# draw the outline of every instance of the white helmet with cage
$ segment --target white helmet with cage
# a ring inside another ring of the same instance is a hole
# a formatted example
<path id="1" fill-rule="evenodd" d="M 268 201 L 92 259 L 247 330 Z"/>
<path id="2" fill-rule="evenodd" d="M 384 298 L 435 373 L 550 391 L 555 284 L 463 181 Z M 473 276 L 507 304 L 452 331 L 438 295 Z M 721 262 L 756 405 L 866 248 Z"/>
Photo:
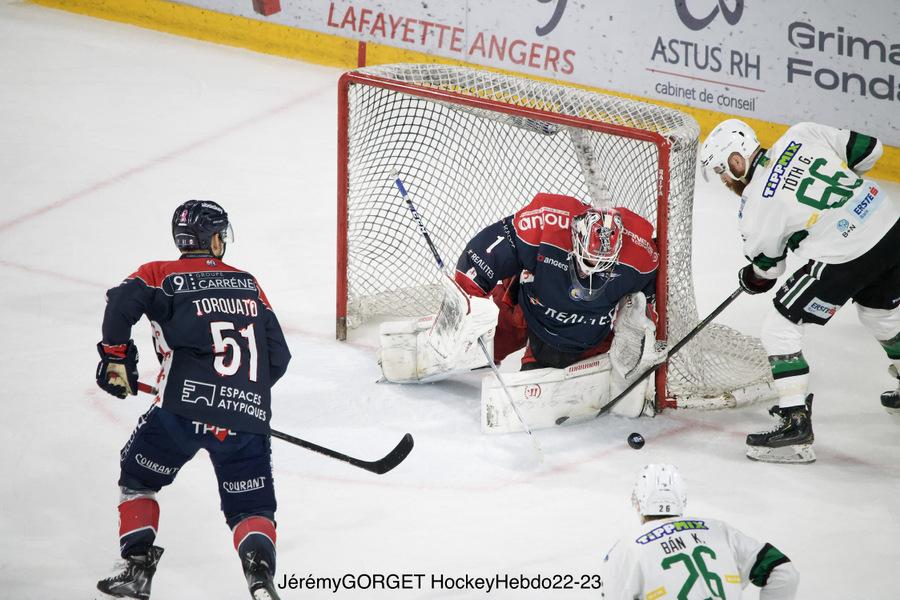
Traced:
<path id="1" fill-rule="evenodd" d="M 639 474 L 635 482 L 632 497 L 632 503 L 642 516 L 678 516 L 683 514 L 686 503 L 686 486 L 676 467 L 670 464 L 647 464 Z"/>
<path id="2" fill-rule="evenodd" d="M 624 232 L 621 214 L 614 208 L 592 208 L 574 218 L 571 229 L 573 247 L 572 258 L 579 275 L 585 278 L 599 272 L 608 270 L 616 264 L 621 250 Z"/>
<path id="3" fill-rule="evenodd" d="M 716 126 L 705 139 L 700 150 L 700 159 L 704 176 L 706 178 L 709 168 L 719 175 L 726 173 L 736 180 L 745 182 L 752 156 L 760 145 L 759 141 L 753 129 L 741 120 L 735 119 L 728 119 Z M 736 175 L 730 168 L 729 157 L 735 152 L 743 157 L 747 166 L 741 176 Z"/>

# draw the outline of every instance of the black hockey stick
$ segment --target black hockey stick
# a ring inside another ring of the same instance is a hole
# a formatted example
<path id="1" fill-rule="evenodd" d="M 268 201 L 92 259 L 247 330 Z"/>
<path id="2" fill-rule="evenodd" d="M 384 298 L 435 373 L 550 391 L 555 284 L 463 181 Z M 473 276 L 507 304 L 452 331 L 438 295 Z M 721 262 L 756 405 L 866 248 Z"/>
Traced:
<path id="1" fill-rule="evenodd" d="M 599 417 L 607 413 L 637 386 L 655 372 L 670 358 L 676 353 L 696 335 L 706 327 L 712 321 L 732 302 L 743 292 L 743 288 L 739 287 L 725 299 L 725 300 L 668 351 L 667 351 L 665 360 L 653 366 L 636 379 L 612 400 L 603 407 L 594 417 Z M 556 419 L 556 424 L 560 425 L 566 422 L 570 417 L 564 416 Z"/>
<path id="2" fill-rule="evenodd" d="M 384 474 L 396 467 L 407 457 L 413 448 L 414 442 L 412 434 L 406 433 L 396 447 L 381 459 L 374 461 L 366 461 L 352 457 L 299 438 L 281 432 L 270 428 L 270 436 L 335 459 L 376 474 Z M 158 393 L 158 389 L 143 382 L 138 382 L 139 391 L 154 395 Z"/>

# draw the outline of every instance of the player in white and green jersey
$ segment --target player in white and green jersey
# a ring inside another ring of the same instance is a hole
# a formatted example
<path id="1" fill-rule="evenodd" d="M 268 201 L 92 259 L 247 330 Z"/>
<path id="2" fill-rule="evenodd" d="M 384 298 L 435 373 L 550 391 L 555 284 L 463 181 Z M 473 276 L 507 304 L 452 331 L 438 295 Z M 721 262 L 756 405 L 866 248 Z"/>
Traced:
<path id="1" fill-rule="evenodd" d="M 744 588 L 751 583 L 761 588 L 759 600 L 790 600 L 795 598 L 800 576 L 786 555 L 770 544 L 757 541 L 722 521 L 698 516 L 684 516 L 686 502 L 685 485 L 674 465 L 650 464 L 643 469 L 636 480 L 631 500 L 640 515 L 641 525 L 621 538 L 611 549 L 604 560 L 604 596 L 609 600 L 740 600 Z"/>
<path id="2" fill-rule="evenodd" d="M 848 299 L 856 302 L 859 319 L 881 344 L 892 362 L 890 371 L 896 378 L 900 365 L 900 198 L 891 198 L 877 182 L 863 177 L 882 154 L 882 143 L 875 138 L 852 131 L 811 123 L 800 123 L 788 129 L 769 150 L 761 147 L 753 130 L 740 120 L 730 119 L 719 124 L 705 140 L 699 156 L 705 172 L 712 169 L 729 189 L 741 196 L 738 218 L 746 256 L 750 262 L 739 271 L 739 281 L 744 291 L 753 294 L 769 291 L 786 268 L 785 259 L 788 249 L 807 261 L 775 294 L 774 309 L 763 322 L 761 338 L 768 355 L 780 401 L 769 412 L 780 420 L 773 430 L 747 435 L 748 458 L 773 462 L 813 462 L 811 412 L 812 394 L 808 394 L 809 367 L 802 353 L 803 328 L 806 323 L 824 325 Z M 900 387 L 882 395 L 882 404 L 891 412 L 900 410 Z"/>

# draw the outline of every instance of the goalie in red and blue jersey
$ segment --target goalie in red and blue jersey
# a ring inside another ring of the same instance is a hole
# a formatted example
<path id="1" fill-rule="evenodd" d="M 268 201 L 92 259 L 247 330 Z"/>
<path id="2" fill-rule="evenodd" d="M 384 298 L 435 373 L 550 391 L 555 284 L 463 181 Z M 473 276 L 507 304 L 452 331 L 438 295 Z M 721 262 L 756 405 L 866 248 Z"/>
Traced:
<path id="1" fill-rule="evenodd" d="M 457 263 L 456 281 L 471 297 L 492 295 L 500 310 L 494 340 L 494 357 L 497 362 L 525 345 L 526 351 L 521 364 L 523 370 L 546 367 L 563 368 L 583 359 L 607 351 L 617 304 L 626 295 L 642 292 L 652 308 L 659 256 L 652 238 L 652 225 L 644 219 L 626 208 L 593 208 L 572 197 L 540 193 L 520 211 L 485 228 L 469 242 Z"/>
<path id="2" fill-rule="evenodd" d="M 98 386 L 120 399 L 137 393 L 137 350 L 131 338 L 131 327 L 144 315 L 151 323 L 155 351 L 162 366 L 157 381 L 159 391 L 153 406 L 143 415 L 121 453 L 119 522 L 122 565 L 114 575 L 98 582 L 98 589 L 111 597 L 149 599 L 151 582 L 163 549 L 154 545 L 160 511 L 155 495 L 161 488 L 172 483 L 180 468 L 202 448 L 208 452 L 216 473 L 222 507 L 253 598 L 277 598 L 272 581 L 275 570 L 275 509 L 269 431 L 271 386 L 284 374 L 291 357 L 278 320 L 253 275 L 221 262 L 226 243 L 232 236 L 227 214 L 216 202 L 191 200 L 178 207 L 172 219 L 173 238 L 182 256 L 177 260 L 146 263 L 118 286 L 109 290 L 103 324 L 103 340 L 97 345 L 101 359 L 96 372 Z"/>
<path id="3" fill-rule="evenodd" d="M 558 417 L 552 403 L 565 404 L 562 417 L 594 414 L 637 376 L 666 357 L 655 337 L 655 285 L 659 258 L 649 222 L 626 208 L 595 208 L 569 196 L 540 193 L 520 211 L 486 227 L 469 241 L 457 263 L 454 279 L 443 280 L 445 292 L 439 313 L 412 321 L 383 323 L 381 327 L 380 363 L 385 379 L 399 384 L 436 381 L 488 365 L 488 353 L 497 364 L 514 351 L 525 348 L 521 371 L 540 369 L 560 372 L 539 372 L 511 379 L 512 394 L 526 393 L 529 383 L 568 380 L 566 393 L 580 398 L 571 401 L 550 391 L 537 402 L 527 402 L 539 427 Z M 637 388 L 613 409 L 616 414 L 635 417 L 642 413 L 649 387 Z M 495 415 L 490 387 L 482 387 L 482 415 Z M 601 353 L 609 353 L 609 361 L 589 360 Z M 494 418 L 483 422 L 483 428 L 499 426 Z"/>

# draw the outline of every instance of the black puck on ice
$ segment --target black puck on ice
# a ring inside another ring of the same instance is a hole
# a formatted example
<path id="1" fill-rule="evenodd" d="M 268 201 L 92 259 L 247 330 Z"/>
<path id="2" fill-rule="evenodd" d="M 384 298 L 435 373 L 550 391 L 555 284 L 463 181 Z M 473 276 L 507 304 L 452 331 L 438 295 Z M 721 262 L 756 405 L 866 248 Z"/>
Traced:
<path id="1" fill-rule="evenodd" d="M 636 432 L 630 434 L 627 439 L 627 442 L 630 447 L 637 450 L 642 448 L 645 444 L 645 440 L 641 434 Z"/>

